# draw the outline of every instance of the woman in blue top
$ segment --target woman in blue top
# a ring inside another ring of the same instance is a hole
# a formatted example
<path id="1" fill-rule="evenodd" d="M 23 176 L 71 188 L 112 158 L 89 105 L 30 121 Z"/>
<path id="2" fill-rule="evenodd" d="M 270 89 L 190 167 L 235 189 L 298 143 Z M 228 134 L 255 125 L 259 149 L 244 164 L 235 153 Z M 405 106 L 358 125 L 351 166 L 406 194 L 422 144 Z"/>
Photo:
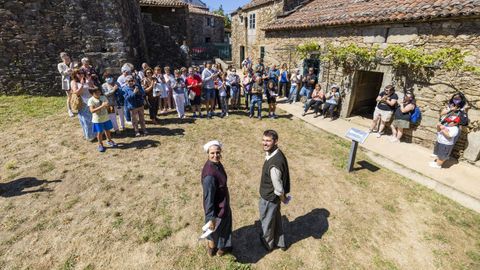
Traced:
<path id="1" fill-rule="evenodd" d="M 133 128 L 137 137 L 141 135 L 138 128 L 139 123 L 145 135 L 149 134 L 146 129 L 144 115 L 144 101 L 145 93 L 143 89 L 140 85 L 136 84 L 135 79 L 130 75 L 126 77 L 127 85 L 123 88 L 125 101 L 125 105 L 127 110 L 129 110 L 131 115 Z"/>
<path id="2" fill-rule="evenodd" d="M 287 86 L 289 81 L 288 76 L 287 64 L 285 63 L 283 63 L 280 70 L 279 81 L 278 97 L 284 96 L 283 95 L 284 92 L 286 97 L 288 94 L 287 90 Z"/>

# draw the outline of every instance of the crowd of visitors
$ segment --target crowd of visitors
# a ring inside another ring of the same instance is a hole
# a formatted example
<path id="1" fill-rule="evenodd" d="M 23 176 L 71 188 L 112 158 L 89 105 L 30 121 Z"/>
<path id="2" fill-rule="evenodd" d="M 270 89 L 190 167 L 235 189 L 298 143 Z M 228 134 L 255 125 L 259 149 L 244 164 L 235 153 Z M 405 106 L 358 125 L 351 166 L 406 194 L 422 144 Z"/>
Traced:
<path id="1" fill-rule="evenodd" d="M 121 68 L 121 73 L 116 80 L 112 72 L 106 71 L 101 77 L 88 58 L 83 58 L 79 64 L 74 65 L 67 53 L 63 52 L 59 55 L 63 62 L 58 64 L 58 70 L 61 75 L 62 88 L 67 94 L 67 112 L 72 118 L 76 112 L 82 126 L 84 137 L 89 140 L 98 139 L 98 151 L 105 151 L 102 141 L 103 132 L 107 137 L 107 145 L 113 146 L 117 145 L 111 140 L 110 129 L 117 133 L 125 130 L 127 124 L 132 126 L 136 136 L 148 135 L 144 114 L 147 109 L 152 124 L 159 124 L 158 115 L 163 115 L 174 109 L 179 118 L 186 118 L 186 111 L 191 111 L 193 118 L 228 117 L 232 111 L 239 111 L 243 107 L 250 118 L 263 119 L 262 107 L 265 100 L 268 105 L 268 118 L 277 119 L 276 106 L 278 98 L 286 98 L 286 102 L 293 103 L 299 101 L 304 104 L 303 117 L 313 108 L 314 117 L 323 116 L 333 120 L 338 117 L 341 101 L 341 88 L 333 82 L 325 92 L 319 83 L 315 68 L 309 67 L 304 74 L 298 69 L 290 70 L 284 62 L 278 70 L 276 65 L 265 66 L 261 58 L 254 64 L 248 56 L 242 63 L 241 77 L 235 68 L 231 67 L 224 71 L 221 66 L 207 62 L 200 66 L 191 66 L 173 70 L 169 66 L 152 68 L 144 62 L 138 72 L 131 63 L 125 63 Z M 401 101 L 393 85 L 387 85 L 378 95 L 369 132 L 376 134 L 377 139 L 385 134 L 385 127 L 390 126 L 392 142 L 400 142 L 406 130 L 417 124 L 421 116 L 413 92 L 406 90 Z M 450 155 L 454 146 L 461 134 L 462 126 L 468 125 L 468 103 L 463 93 L 455 93 L 448 102 L 446 108 L 442 110 L 438 125 L 437 144 L 435 148 L 435 161 L 429 165 L 438 169 Z"/>

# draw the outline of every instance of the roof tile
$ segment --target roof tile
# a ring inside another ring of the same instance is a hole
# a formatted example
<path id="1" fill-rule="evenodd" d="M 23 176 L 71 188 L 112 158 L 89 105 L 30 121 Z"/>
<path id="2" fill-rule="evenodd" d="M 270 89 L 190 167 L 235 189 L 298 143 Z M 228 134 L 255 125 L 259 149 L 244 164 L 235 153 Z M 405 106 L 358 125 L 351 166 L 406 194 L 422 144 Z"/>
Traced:
<path id="1" fill-rule="evenodd" d="M 284 16 L 279 18 L 265 27 L 264 30 L 295 29 L 334 25 L 357 24 L 363 23 L 388 22 L 398 22 L 414 20 L 425 20 L 444 17 L 455 17 L 480 16 L 480 0 L 404 0 L 400 1 L 394 0 L 339 0 L 335 1 L 313 0 L 289 15 Z M 264 0 L 254 0 L 250 4 L 254 2 L 269 2 Z M 307 20 L 304 18 L 312 18 Z"/>

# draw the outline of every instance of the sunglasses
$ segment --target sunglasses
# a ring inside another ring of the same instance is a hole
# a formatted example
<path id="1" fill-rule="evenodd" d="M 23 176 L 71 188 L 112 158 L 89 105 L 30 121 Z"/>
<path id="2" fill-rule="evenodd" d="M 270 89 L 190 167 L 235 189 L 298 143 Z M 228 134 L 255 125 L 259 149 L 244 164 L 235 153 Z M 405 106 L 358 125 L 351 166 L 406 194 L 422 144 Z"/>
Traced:
<path id="1" fill-rule="evenodd" d="M 129 80 L 126 82 L 134 82 L 134 80 Z"/>

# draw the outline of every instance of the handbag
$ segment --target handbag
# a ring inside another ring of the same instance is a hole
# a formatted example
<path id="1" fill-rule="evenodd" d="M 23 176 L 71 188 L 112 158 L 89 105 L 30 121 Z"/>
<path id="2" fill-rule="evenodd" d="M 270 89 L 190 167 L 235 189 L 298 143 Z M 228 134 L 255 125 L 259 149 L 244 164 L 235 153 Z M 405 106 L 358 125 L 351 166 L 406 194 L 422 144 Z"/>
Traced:
<path id="1" fill-rule="evenodd" d="M 70 109 L 71 107 L 72 111 L 77 112 L 81 110 L 83 106 L 83 104 L 82 100 L 80 96 L 76 94 L 72 94 L 70 101 Z"/>
<path id="2" fill-rule="evenodd" d="M 194 91 L 190 90 L 188 95 L 189 99 L 193 101 L 195 99 L 196 95 L 196 93 Z"/>

